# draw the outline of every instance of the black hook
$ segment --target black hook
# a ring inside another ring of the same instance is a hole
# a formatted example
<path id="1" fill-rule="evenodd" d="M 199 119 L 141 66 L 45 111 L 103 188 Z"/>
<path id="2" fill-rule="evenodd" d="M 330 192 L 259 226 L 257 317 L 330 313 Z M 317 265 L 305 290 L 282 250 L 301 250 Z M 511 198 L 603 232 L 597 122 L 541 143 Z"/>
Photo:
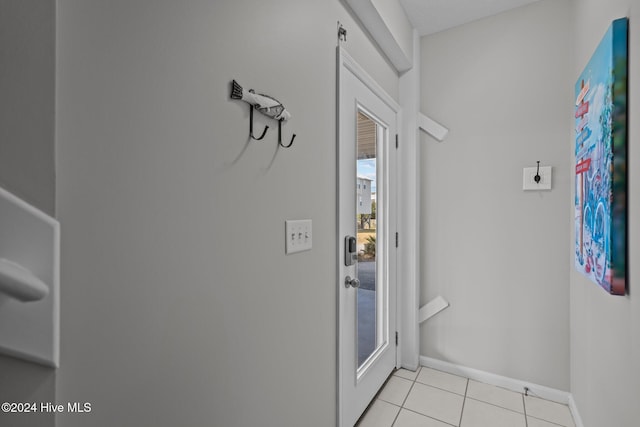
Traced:
<path id="1" fill-rule="evenodd" d="M 347 37 L 347 31 L 343 26 L 343 25 L 338 22 L 338 27 L 339 25 L 338 32 L 338 40 L 341 41 L 345 41 L 346 43 Z"/>
<path id="2" fill-rule="evenodd" d="M 255 140 L 261 140 L 264 138 L 269 127 L 268 125 L 266 126 L 265 127 L 261 135 L 261 136 L 256 138 L 253 134 L 253 111 L 254 107 L 250 104 L 250 137 Z"/>
<path id="3" fill-rule="evenodd" d="M 278 141 L 279 145 L 283 147 L 283 148 L 287 148 L 291 147 L 296 136 L 294 133 L 289 144 L 285 146 L 285 145 L 282 144 L 281 133 L 281 124 L 283 120 L 278 120 Z"/>
<path id="4" fill-rule="evenodd" d="M 534 181 L 537 183 L 539 183 L 541 179 L 541 177 L 539 173 L 540 163 L 540 161 L 537 161 L 537 171 L 535 176 L 534 177 Z"/>

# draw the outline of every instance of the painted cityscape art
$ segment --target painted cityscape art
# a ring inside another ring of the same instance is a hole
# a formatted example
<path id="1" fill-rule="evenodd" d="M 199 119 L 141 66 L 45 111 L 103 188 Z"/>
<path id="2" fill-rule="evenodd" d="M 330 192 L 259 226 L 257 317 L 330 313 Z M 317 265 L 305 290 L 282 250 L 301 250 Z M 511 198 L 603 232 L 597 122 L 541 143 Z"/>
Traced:
<path id="1" fill-rule="evenodd" d="M 611 294 L 624 296 L 626 288 L 627 236 L 627 98 L 628 18 L 622 18 L 613 22 L 577 81 L 575 88 L 575 240 L 575 265 L 578 270 Z"/>

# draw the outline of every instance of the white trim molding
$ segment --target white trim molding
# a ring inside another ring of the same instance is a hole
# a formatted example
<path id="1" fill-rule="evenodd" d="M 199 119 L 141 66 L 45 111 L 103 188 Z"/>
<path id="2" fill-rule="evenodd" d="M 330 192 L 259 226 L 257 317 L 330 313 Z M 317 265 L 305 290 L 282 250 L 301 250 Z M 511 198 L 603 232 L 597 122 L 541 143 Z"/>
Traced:
<path id="1" fill-rule="evenodd" d="M 419 59 L 420 51 L 420 37 L 414 29 L 413 51 L 414 67 L 399 77 L 399 100 L 403 110 L 403 119 L 401 124 L 402 136 L 399 142 L 398 155 L 399 169 L 398 174 L 400 191 L 398 197 L 398 220 L 399 242 L 397 263 L 398 267 L 398 324 L 399 330 L 398 363 L 401 367 L 415 371 L 419 366 L 419 350 L 420 346 L 418 312 L 420 301 L 420 275 L 419 256 L 420 244 L 419 240 L 420 230 L 419 212 L 420 204 L 419 174 L 420 168 L 420 158 L 418 129 L 416 120 L 419 109 L 420 77 Z"/>
<path id="2" fill-rule="evenodd" d="M 448 129 L 432 119 L 422 113 L 418 113 L 418 124 L 419 128 L 432 136 L 439 141 L 443 141 L 447 135 L 449 131 Z"/>
<path id="3" fill-rule="evenodd" d="M 431 300 L 427 304 L 420 308 L 419 313 L 419 324 L 424 322 L 449 306 L 449 304 L 441 295 Z"/>
<path id="4" fill-rule="evenodd" d="M 403 73 L 413 67 L 413 60 L 406 55 L 378 10 L 371 0 L 346 0 L 346 2 L 352 9 L 358 17 L 364 26 L 399 73 Z"/>

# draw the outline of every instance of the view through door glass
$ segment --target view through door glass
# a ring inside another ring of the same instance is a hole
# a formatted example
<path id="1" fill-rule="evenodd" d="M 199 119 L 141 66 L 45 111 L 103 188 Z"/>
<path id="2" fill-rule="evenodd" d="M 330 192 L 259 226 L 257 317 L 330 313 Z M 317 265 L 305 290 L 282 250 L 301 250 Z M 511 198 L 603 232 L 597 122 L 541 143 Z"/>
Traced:
<path id="1" fill-rule="evenodd" d="M 382 128 L 373 120 L 362 112 L 358 112 L 357 119 L 357 206 L 356 215 L 358 254 L 357 274 L 360 281 L 360 286 L 357 291 L 357 340 L 358 370 L 361 369 L 382 343 L 382 332 L 379 307 L 382 296 L 379 287 L 377 273 L 377 242 L 379 241 L 377 231 L 377 188 L 376 184 L 378 180 L 377 145 Z"/>

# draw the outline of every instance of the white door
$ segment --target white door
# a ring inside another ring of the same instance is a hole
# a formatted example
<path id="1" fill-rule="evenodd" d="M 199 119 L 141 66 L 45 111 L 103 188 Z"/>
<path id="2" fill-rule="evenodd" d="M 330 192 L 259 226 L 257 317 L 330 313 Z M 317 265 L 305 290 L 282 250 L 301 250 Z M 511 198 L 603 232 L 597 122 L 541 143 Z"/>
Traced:
<path id="1" fill-rule="evenodd" d="M 382 90 L 344 50 L 338 48 L 338 254 L 338 271 L 339 385 L 338 423 L 343 427 L 352 427 L 364 411 L 396 365 L 397 340 L 396 335 L 396 136 L 400 110 L 396 102 Z"/>

